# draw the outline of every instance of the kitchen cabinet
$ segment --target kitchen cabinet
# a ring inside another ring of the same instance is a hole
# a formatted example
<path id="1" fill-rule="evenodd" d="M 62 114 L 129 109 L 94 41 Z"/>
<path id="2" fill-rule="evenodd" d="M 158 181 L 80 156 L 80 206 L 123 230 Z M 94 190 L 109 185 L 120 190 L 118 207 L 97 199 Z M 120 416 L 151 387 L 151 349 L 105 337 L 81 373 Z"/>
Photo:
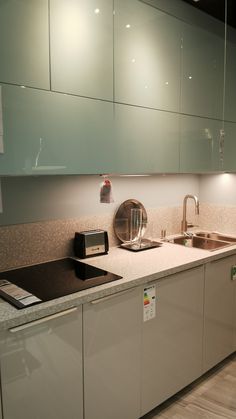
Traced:
<path id="1" fill-rule="evenodd" d="M 0 0 L 0 82 L 10 83 L 46 89 L 50 89 L 49 74 L 49 43 L 48 20 L 48 0 L 23 0 L 19 1 L 15 0 Z"/>
<path id="2" fill-rule="evenodd" d="M 236 168 L 235 158 L 234 158 L 236 151 L 236 140 L 235 142 L 236 131 L 236 75 L 236 29 L 228 25 L 227 30 L 226 58 L 225 90 L 225 122 L 224 124 L 225 136 L 223 160 L 223 167 L 222 167 L 224 171 L 231 171 L 235 172 Z"/>
<path id="3" fill-rule="evenodd" d="M 227 121 L 236 122 L 236 75 L 235 77 L 236 71 L 236 28 L 230 27 L 232 26 L 227 25 L 226 61 L 226 69 L 225 90 L 225 118 Z"/>
<path id="4" fill-rule="evenodd" d="M 206 264 L 205 283 L 205 302 L 204 325 L 204 371 L 206 371 L 224 359 L 235 350 L 234 343 L 234 332 L 235 304 L 236 282 L 232 280 L 231 273 L 231 269 L 236 263 L 236 256 L 232 256 Z"/>
<path id="5" fill-rule="evenodd" d="M 51 69 L 52 89 L 57 91 L 109 100 L 113 100 L 113 4 L 112 0 L 51 0 L 50 5 L 50 30 L 51 60 Z"/>
<path id="6" fill-rule="evenodd" d="M 230 172 L 230 171 L 235 172 L 236 168 L 235 158 L 236 148 L 236 122 L 231 122 L 225 121 L 224 124 L 224 130 L 225 132 L 223 150 L 223 163 L 222 170 Z"/>
<path id="7" fill-rule="evenodd" d="M 84 305 L 83 317 L 84 325 L 84 398 L 85 419 L 101 418 L 106 419 L 136 419 L 140 416 L 140 361 L 141 339 L 141 317 L 142 311 L 141 290 L 140 286 L 135 288 L 93 301 Z"/>
<path id="8" fill-rule="evenodd" d="M 222 128 L 222 122 L 216 120 L 185 115 L 181 115 L 180 118 L 181 129 L 180 138 L 180 172 L 195 173 L 213 171 L 217 171 L 220 166 L 219 145 L 220 135 L 220 131 Z"/>
<path id="9" fill-rule="evenodd" d="M 187 23 L 182 23 L 183 33 L 182 72 L 181 91 L 181 112 L 185 114 L 189 114 L 222 120 L 223 116 L 224 71 L 225 33 L 225 26 L 223 22 L 218 21 L 210 16 L 201 12 L 202 20 L 198 20 L 199 11 L 193 12 L 196 13 L 196 23 L 192 20 L 191 24 Z"/>
<path id="10" fill-rule="evenodd" d="M 141 398 L 142 402 L 142 416 L 146 413 L 174 394 L 201 375 L 202 371 L 202 347 L 203 325 L 203 304 L 204 282 L 204 267 L 199 267 L 193 269 L 169 276 L 154 284 L 156 288 L 156 317 L 150 320 L 143 322 L 142 333 L 142 394 Z"/>
<path id="11" fill-rule="evenodd" d="M 180 86 L 181 38 L 181 23 L 178 19 L 155 8 L 136 0 L 115 0 L 114 33 L 114 56 L 115 88 L 115 101 L 130 104 L 154 108 L 164 110 L 179 111 Z"/>
<path id="12" fill-rule="evenodd" d="M 57 419 L 74 418 L 83 419 L 82 368 L 82 310 L 74 308 L 6 331 L 1 334 L 0 350 L 1 364 L 1 381 L 4 419 L 40 419 L 44 418 Z"/>
<path id="13" fill-rule="evenodd" d="M 179 171 L 179 115 L 172 113 L 138 107 L 115 104 L 114 124 L 115 140 L 116 153 L 115 151 L 116 161 L 113 157 L 114 171 L 119 173 L 156 173 L 171 172 L 175 173 Z"/>
<path id="14" fill-rule="evenodd" d="M 4 154 L 0 155 L 0 175 L 31 175 L 54 174 L 84 174 L 107 173 L 111 172 L 117 158 L 114 151 L 113 125 L 113 107 L 112 103 L 39 90 L 7 85 L 2 85 L 3 121 L 3 128 Z"/>

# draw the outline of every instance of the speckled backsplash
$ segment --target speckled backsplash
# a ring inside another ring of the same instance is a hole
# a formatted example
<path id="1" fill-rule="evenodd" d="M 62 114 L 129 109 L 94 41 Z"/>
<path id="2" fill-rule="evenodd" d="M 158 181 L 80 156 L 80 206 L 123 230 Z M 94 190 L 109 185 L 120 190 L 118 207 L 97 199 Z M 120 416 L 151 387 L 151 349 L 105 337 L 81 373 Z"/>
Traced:
<path id="1" fill-rule="evenodd" d="M 0 271 L 11 268 L 60 258 L 73 255 L 73 240 L 75 231 L 100 228 L 108 231 L 110 247 L 117 246 L 119 242 L 114 233 L 113 228 L 113 216 L 109 215 L 101 215 L 97 216 L 82 217 L 75 219 L 60 220 L 48 221 L 15 225 L 0 227 Z M 188 221 L 198 225 L 200 229 L 207 229 L 226 233 L 236 235 L 236 206 L 229 206 L 225 207 L 200 203 L 200 216 L 195 216 L 193 206 L 189 205 L 187 216 Z M 148 226 L 144 237 L 151 238 L 159 238 L 162 229 L 165 229 L 167 235 L 175 234 L 180 232 L 180 228 L 182 216 L 182 206 L 177 207 L 161 207 L 154 209 L 147 209 L 148 221 Z"/>
<path id="2" fill-rule="evenodd" d="M 101 215 L 97 216 L 81 217 L 77 219 L 57 220 L 6 226 L 0 228 L 0 271 L 19 266 L 31 264 L 73 255 L 73 240 L 75 231 L 79 231 L 100 228 L 108 231 L 110 247 L 117 246 L 119 242 L 114 233 L 113 228 L 113 216 L 109 215 Z M 181 207 L 161 207 L 156 209 L 147 209 L 148 221 L 148 226 L 145 237 L 160 237 L 160 233 L 162 229 L 166 229 L 168 235 L 180 232 L 181 211 Z"/>
<path id="3" fill-rule="evenodd" d="M 206 204 L 202 203 L 200 206 L 199 224 L 201 228 L 205 230 L 216 231 L 233 235 L 236 235 L 236 206 L 223 206 L 214 204 Z"/>

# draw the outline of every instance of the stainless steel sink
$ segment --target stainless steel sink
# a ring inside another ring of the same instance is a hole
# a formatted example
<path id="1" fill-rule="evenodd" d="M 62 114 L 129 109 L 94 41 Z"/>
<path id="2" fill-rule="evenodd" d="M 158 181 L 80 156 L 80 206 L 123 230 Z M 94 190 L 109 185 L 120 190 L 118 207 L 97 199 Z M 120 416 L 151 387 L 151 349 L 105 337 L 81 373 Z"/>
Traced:
<path id="1" fill-rule="evenodd" d="M 208 232 L 198 232 L 200 233 L 195 233 L 196 236 L 204 238 L 208 238 L 211 239 L 224 241 L 232 243 L 236 243 L 236 237 L 231 237 L 226 235 L 220 234 L 222 233 Z"/>
<path id="2" fill-rule="evenodd" d="M 232 245 L 230 242 L 222 240 L 216 240 L 212 238 L 205 237 L 201 237 L 196 235 L 191 236 L 193 237 L 189 237 L 187 236 L 183 235 L 168 241 L 171 243 L 183 245 L 187 247 L 190 247 L 202 249 L 210 251 L 216 250 L 224 247 Z"/>

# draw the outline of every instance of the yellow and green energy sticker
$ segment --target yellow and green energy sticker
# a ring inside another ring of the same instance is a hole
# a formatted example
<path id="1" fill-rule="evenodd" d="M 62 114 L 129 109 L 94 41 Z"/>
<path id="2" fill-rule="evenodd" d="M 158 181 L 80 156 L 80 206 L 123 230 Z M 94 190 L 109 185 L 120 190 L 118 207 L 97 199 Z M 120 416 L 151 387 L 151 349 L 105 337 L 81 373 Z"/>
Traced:
<path id="1" fill-rule="evenodd" d="M 149 303 L 150 305 L 150 299 L 147 292 L 145 290 L 144 292 L 144 306 L 148 305 Z"/>
<path id="2" fill-rule="evenodd" d="M 236 265 L 233 265 L 231 269 L 231 278 L 232 280 L 236 280 Z"/>

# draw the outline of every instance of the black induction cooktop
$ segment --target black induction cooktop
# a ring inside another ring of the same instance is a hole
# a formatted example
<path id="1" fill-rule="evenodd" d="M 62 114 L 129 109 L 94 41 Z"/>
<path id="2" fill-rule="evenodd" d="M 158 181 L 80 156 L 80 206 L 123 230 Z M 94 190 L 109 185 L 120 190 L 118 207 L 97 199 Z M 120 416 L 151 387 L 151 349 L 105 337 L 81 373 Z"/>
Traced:
<path id="1" fill-rule="evenodd" d="M 23 308 L 70 294 L 103 284 L 123 278 L 122 277 L 107 271 L 95 267 L 71 258 L 62 259 L 7 271 L 0 273 L 0 296 L 18 308 Z"/>

